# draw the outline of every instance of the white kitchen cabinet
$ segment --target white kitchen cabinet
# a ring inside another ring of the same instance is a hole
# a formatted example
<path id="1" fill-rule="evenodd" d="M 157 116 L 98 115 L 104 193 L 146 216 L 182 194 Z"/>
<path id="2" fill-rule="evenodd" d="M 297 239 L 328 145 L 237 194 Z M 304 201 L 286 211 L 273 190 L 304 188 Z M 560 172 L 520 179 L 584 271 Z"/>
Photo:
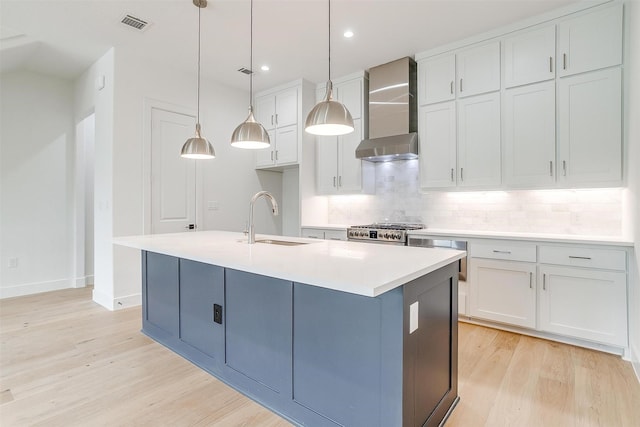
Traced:
<path id="1" fill-rule="evenodd" d="M 419 88 L 418 101 L 419 105 L 426 105 L 455 99 L 455 56 L 453 53 L 443 56 L 421 62 L 418 68 L 419 78 L 418 90 Z"/>
<path id="2" fill-rule="evenodd" d="M 458 98 L 466 97 L 499 90 L 500 88 L 500 42 L 495 41 L 459 51 L 456 55 L 457 79 Z"/>
<path id="3" fill-rule="evenodd" d="M 447 102 L 419 107 L 419 153 L 420 184 L 422 188 L 456 188 L 457 165 L 456 154 L 456 106 L 455 101 Z"/>
<path id="4" fill-rule="evenodd" d="M 488 259 L 472 258 L 470 262 L 471 269 L 470 282 L 471 295 L 470 302 L 470 315 L 474 317 L 529 328 L 535 328 L 536 324 L 536 264 L 519 262 L 504 261 Z"/>
<path id="5" fill-rule="evenodd" d="M 505 104 L 503 119 L 505 147 L 504 161 L 505 177 L 505 184 L 509 187 L 542 188 L 555 186 L 556 132 L 555 99 L 555 81 L 549 81 L 541 83 L 507 89 L 504 98 Z"/>
<path id="6" fill-rule="evenodd" d="M 506 88 L 548 80 L 555 78 L 555 67 L 554 63 L 555 53 L 555 26 L 551 25 L 538 29 L 524 32 L 504 39 L 503 43 L 504 59 L 504 82 Z"/>
<path id="7" fill-rule="evenodd" d="M 362 112 L 365 107 L 363 104 L 364 96 L 363 92 L 364 78 L 357 78 L 349 80 L 337 82 L 334 87 L 334 97 L 340 102 L 345 105 L 351 114 L 353 119 L 362 119 Z"/>
<path id="8" fill-rule="evenodd" d="M 496 187 L 501 185 L 501 148 L 500 115 L 500 92 L 490 93 L 458 100 L 458 118 L 457 122 L 458 146 L 458 185 L 464 187 Z"/>
<path id="9" fill-rule="evenodd" d="M 290 85 L 279 90 L 275 89 L 256 95 L 255 102 L 255 110 L 256 120 L 262 124 L 268 131 L 271 143 L 270 147 L 256 150 L 256 168 L 271 168 L 299 164 L 299 143 L 301 139 L 299 121 L 301 110 L 302 85 Z"/>
<path id="10" fill-rule="evenodd" d="M 330 228 L 326 229 L 314 228 L 303 227 L 301 230 L 301 237 L 310 238 L 322 239 L 329 240 L 336 240 L 347 241 L 347 233 L 346 228 L 344 229 Z"/>
<path id="11" fill-rule="evenodd" d="M 558 76 L 565 76 L 622 64 L 623 10 L 622 4 L 615 5 L 595 12 L 588 13 L 558 23 L 558 47 L 557 52 Z"/>
<path id="12" fill-rule="evenodd" d="M 627 346 L 626 274 L 622 272 L 544 265 L 540 265 L 539 302 L 539 326 L 542 331 L 623 347 Z"/>
<path id="13" fill-rule="evenodd" d="M 622 178 L 622 102 L 621 68 L 612 68 L 559 79 L 558 96 L 558 139 L 559 149 L 558 180 L 563 186 L 608 185 L 620 185 Z"/>

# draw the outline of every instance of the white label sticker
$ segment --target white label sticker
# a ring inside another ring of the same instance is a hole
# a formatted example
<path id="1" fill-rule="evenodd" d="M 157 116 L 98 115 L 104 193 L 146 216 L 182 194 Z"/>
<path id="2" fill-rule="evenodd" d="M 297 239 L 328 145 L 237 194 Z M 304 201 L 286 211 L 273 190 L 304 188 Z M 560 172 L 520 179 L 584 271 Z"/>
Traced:
<path id="1" fill-rule="evenodd" d="M 417 301 L 410 305 L 410 311 L 409 316 L 410 314 L 409 325 L 409 333 L 412 333 L 418 329 L 418 323 L 419 305 L 419 301 L 418 303 Z"/>

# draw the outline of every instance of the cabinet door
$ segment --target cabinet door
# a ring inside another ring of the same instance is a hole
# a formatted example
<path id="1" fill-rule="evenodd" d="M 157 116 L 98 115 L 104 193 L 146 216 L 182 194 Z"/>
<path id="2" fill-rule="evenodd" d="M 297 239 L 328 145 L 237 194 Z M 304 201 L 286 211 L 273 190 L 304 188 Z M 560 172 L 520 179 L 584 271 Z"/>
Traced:
<path id="1" fill-rule="evenodd" d="M 541 330 L 612 345 L 627 346 L 627 327 L 626 274 L 622 272 L 612 272 L 599 270 L 548 266 L 540 266 L 541 283 L 539 296 L 540 306 L 540 321 L 539 326 Z"/>
<path id="2" fill-rule="evenodd" d="M 362 117 L 363 91 L 363 84 L 362 79 L 355 79 L 338 84 L 334 89 L 336 93 L 336 99 L 345 105 L 351 114 L 354 120 Z"/>
<path id="3" fill-rule="evenodd" d="M 551 81 L 532 85 L 509 89 L 505 93 L 504 125 L 505 147 L 505 180 L 507 185 L 514 187 L 552 187 L 555 182 L 555 157 L 556 153 L 555 134 L 555 81 Z"/>
<path id="4" fill-rule="evenodd" d="M 532 263 L 521 263 L 471 258 L 471 271 L 470 286 L 471 290 L 470 309 L 470 316 L 529 328 L 536 328 L 536 306 L 535 275 L 536 265 Z"/>
<path id="5" fill-rule="evenodd" d="M 555 56 L 555 26 L 550 26 L 544 28 L 524 33 L 505 39 L 503 43 L 505 71 L 505 85 L 507 88 L 551 79 L 555 77 L 555 67 L 553 63 Z"/>
<path id="6" fill-rule="evenodd" d="M 615 65 L 622 64 L 622 32 L 623 20 L 622 5 L 620 4 L 594 13 L 590 13 L 562 22 L 558 26 L 558 74 L 562 76 L 584 72 Z"/>
<path id="7" fill-rule="evenodd" d="M 487 186 L 498 186 L 501 182 L 500 101 L 500 93 L 495 93 L 467 98 L 458 101 L 458 149 L 459 185 L 464 187 Z"/>
<path id="8" fill-rule="evenodd" d="M 418 86 L 419 90 L 419 105 L 425 105 L 455 99 L 455 55 L 448 55 L 434 59 L 420 62 L 418 66 L 419 80 Z"/>
<path id="9" fill-rule="evenodd" d="M 338 137 L 338 188 L 340 192 L 360 192 L 362 189 L 362 160 L 356 158 L 355 151 L 362 139 L 361 135 L 362 123 L 361 118 L 354 120 L 354 130 L 352 133 Z"/>
<path id="10" fill-rule="evenodd" d="M 304 228 L 302 228 L 301 233 L 301 237 L 307 238 L 324 239 L 325 237 L 325 231 L 323 230 Z"/>
<path id="11" fill-rule="evenodd" d="M 145 252 L 144 281 L 143 317 L 145 321 L 167 333 L 171 337 L 179 337 L 179 312 L 178 297 L 179 277 L 178 258 L 152 252 Z"/>
<path id="12" fill-rule="evenodd" d="M 226 306 L 226 363 L 228 367 L 265 386 L 279 393 L 290 393 L 291 388 L 292 352 L 292 283 L 269 277 L 234 270 L 226 269 L 226 284 L 225 288 Z"/>
<path id="13" fill-rule="evenodd" d="M 275 161 L 274 155 L 276 143 L 276 133 L 275 129 L 273 129 L 268 131 L 269 136 L 271 143 L 270 147 L 265 148 L 256 150 L 256 167 L 269 167 L 274 165 Z"/>
<path id="14" fill-rule="evenodd" d="M 298 114 L 298 101 L 297 88 L 291 88 L 278 93 L 275 99 L 275 115 L 276 113 L 275 122 L 278 128 L 297 124 Z"/>
<path id="15" fill-rule="evenodd" d="M 189 260 L 180 259 L 180 339 L 191 346 L 210 357 L 222 360 L 224 353 L 224 325 L 214 322 L 214 303 L 224 307 L 224 269 L 221 267 Z"/>
<path id="16" fill-rule="evenodd" d="M 458 93 L 459 97 L 465 97 L 498 90 L 500 89 L 500 44 L 498 41 L 461 51 L 456 55 L 457 61 Z"/>
<path id="17" fill-rule="evenodd" d="M 337 192 L 338 178 L 338 144 L 337 137 L 333 136 L 316 136 L 316 186 L 318 194 L 333 194 Z"/>
<path id="18" fill-rule="evenodd" d="M 561 79 L 559 83 L 559 118 L 559 180 L 566 185 L 593 183 L 598 184 L 608 183 L 619 184 L 622 178 L 621 169 L 622 160 L 621 71 L 618 67 L 579 75 Z"/>
<path id="19" fill-rule="evenodd" d="M 419 107 L 419 152 L 420 182 L 422 188 L 442 188 L 455 187 L 457 171 L 456 160 L 456 110 L 455 101 Z"/>
<path id="20" fill-rule="evenodd" d="M 267 96 L 256 97 L 255 102 L 255 114 L 256 120 L 264 126 L 268 130 L 275 129 L 276 126 L 275 121 L 275 97 L 272 95 L 265 95 Z"/>
<path id="21" fill-rule="evenodd" d="M 278 127 L 276 130 L 275 160 L 276 164 L 280 165 L 285 164 L 292 164 L 298 162 L 298 141 L 297 128 L 296 124 L 291 126 L 283 127 Z"/>

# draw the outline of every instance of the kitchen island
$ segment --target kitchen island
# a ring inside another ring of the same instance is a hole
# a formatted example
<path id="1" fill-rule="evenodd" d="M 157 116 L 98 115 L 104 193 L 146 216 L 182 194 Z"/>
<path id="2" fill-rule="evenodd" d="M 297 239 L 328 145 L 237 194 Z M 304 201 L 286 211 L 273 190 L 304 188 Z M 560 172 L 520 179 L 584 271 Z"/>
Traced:
<path id="1" fill-rule="evenodd" d="M 241 233 L 208 231 L 118 238 L 113 243 L 142 250 L 143 332 L 253 399 L 298 425 L 319 426 L 434 426 L 440 424 L 457 403 L 457 261 L 466 254 L 462 251 L 266 236 L 257 236 L 257 243 L 249 246 Z"/>

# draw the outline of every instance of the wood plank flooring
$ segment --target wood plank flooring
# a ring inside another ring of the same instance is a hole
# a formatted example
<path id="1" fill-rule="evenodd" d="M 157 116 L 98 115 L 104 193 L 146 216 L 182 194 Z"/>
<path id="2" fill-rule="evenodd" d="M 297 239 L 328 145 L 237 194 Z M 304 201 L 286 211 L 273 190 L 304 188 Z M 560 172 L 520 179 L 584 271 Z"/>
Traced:
<path id="1" fill-rule="evenodd" d="M 91 288 L 58 291 L 30 296 L 0 300 L 0 426 L 17 426 L 257 426 L 274 427 L 291 424 L 225 385 L 174 353 L 140 333 L 141 315 L 140 308 L 109 312 L 91 301 Z M 461 401 L 447 423 L 447 427 L 488 426 L 640 426 L 640 387 L 628 363 L 615 356 L 571 346 L 468 324 L 460 323 L 459 392 Z"/>

